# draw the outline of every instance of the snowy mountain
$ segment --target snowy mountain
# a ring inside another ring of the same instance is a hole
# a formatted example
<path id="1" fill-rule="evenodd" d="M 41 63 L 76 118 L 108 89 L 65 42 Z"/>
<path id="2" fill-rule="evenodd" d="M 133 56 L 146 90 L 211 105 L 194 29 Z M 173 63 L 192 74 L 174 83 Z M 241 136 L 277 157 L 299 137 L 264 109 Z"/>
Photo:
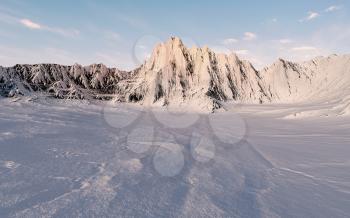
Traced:
<path id="1" fill-rule="evenodd" d="M 20 94 L 27 94 L 32 91 L 43 91 L 53 96 L 60 98 L 99 99 L 115 99 L 119 101 L 136 102 L 145 105 L 177 106 L 182 105 L 190 105 L 205 109 L 211 110 L 220 106 L 218 102 L 227 101 L 233 101 L 245 103 L 267 103 L 271 102 L 286 103 L 291 103 L 314 100 L 341 98 L 350 95 L 350 55 L 341 56 L 319 57 L 305 63 L 294 63 L 280 59 L 272 65 L 258 72 L 248 61 L 241 60 L 234 54 L 216 54 L 207 47 L 187 49 L 179 38 L 173 37 L 166 42 L 156 46 L 150 58 L 141 67 L 129 72 L 121 71 L 114 68 L 110 69 L 100 63 L 84 67 L 80 65 L 64 66 L 53 64 L 22 65 L 6 68 L 0 67 L 0 94 L 4 96 L 12 96 Z"/>
<path id="2" fill-rule="evenodd" d="M 15 95 L 22 95 L 29 94 L 29 92 L 38 91 L 46 92 L 51 95 L 58 98 L 65 98 L 88 99 L 92 98 L 105 99 L 110 99 L 115 92 L 116 83 L 128 75 L 126 72 L 120 71 L 114 68 L 110 69 L 101 64 L 94 64 L 86 67 L 76 64 L 72 66 L 65 66 L 54 64 L 37 64 L 35 65 L 16 65 L 13 67 L 6 68 L 2 67 L 0 69 L 0 94 L 4 96 L 11 97 Z"/>
<path id="3" fill-rule="evenodd" d="M 301 63 L 294 63 L 283 60 L 279 60 L 271 66 L 261 71 L 266 87 L 271 95 L 272 102 L 279 103 L 298 103 L 317 104 L 317 108 L 301 111 L 295 114 L 291 114 L 288 118 L 294 117 L 327 116 L 350 115 L 350 55 L 336 56 L 338 55 L 332 55 L 328 57 L 318 57 L 312 60 Z"/>
<path id="4" fill-rule="evenodd" d="M 266 93 L 263 82 L 259 73 L 249 62 L 240 60 L 235 54 L 226 55 L 224 54 L 216 54 L 207 47 L 187 49 L 179 38 L 172 38 L 165 43 L 159 44 L 154 50 L 150 59 L 145 62 L 142 66 L 135 71 L 132 83 L 125 84 L 127 92 L 126 99 L 133 101 L 140 101 L 150 103 L 157 103 L 161 105 L 189 103 L 212 107 L 214 100 L 224 101 L 233 100 L 244 102 L 267 102 L 271 101 L 269 93 Z"/>
<path id="5" fill-rule="evenodd" d="M 261 74 L 274 102 L 289 103 L 325 99 L 340 98 L 349 95 L 350 75 L 350 55 L 341 56 L 333 55 L 328 57 L 318 57 L 310 61 L 299 63 L 290 62 L 280 59 L 271 66 L 261 71 Z"/>

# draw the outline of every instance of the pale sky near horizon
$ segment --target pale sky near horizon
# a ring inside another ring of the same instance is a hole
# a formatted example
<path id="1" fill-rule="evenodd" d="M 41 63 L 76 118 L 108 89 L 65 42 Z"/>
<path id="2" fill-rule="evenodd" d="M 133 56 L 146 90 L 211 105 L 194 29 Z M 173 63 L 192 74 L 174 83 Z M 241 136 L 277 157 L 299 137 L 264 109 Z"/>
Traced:
<path id="1" fill-rule="evenodd" d="M 187 46 L 202 46 L 207 45 L 215 51 L 228 53 L 233 51 L 243 58 L 249 60 L 258 68 L 271 64 L 279 57 L 294 61 L 307 60 L 319 55 L 340 54 L 350 53 L 350 2 L 345 0 L 311 0 L 277 1 L 273 0 L 257 1 L 247 0 L 225 1 L 162 1 L 158 0 L 142 1 L 133 1 L 121 0 L 117 1 L 79 0 L 74 1 L 62 0 L 58 1 L 38 0 L 0 0 L 0 65 L 9 66 L 19 63 L 47 63 L 70 64 L 79 63 L 84 65 L 101 62 L 109 66 L 124 69 L 132 69 L 142 63 L 157 42 L 165 41 L 171 36 L 181 37 Z"/>

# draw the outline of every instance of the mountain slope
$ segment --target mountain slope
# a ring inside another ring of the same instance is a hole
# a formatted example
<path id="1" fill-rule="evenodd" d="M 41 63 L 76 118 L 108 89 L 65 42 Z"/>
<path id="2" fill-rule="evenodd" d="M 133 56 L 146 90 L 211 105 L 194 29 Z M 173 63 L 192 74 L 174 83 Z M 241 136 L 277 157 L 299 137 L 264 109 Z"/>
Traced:
<path id="1" fill-rule="evenodd" d="M 258 71 L 247 61 L 242 61 L 234 54 L 228 55 L 220 54 L 216 54 L 206 47 L 202 48 L 194 48 L 190 49 L 186 48 L 179 38 L 171 38 L 170 40 L 157 46 L 154 50 L 151 57 L 146 63 L 136 70 L 135 69 L 132 85 L 128 84 L 126 99 L 130 101 L 140 101 L 144 103 L 166 105 L 178 105 L 184 102 L 196 104 L 200 103 L 204 107 L 211 106 L 215 100 L 222 101 L 234 100 L 245 102 L 268 102 L 271 100 L 266 92 L 265 88 Z"/>
<path id="2" fill-rule="evenodd" d="M 54 64 L 37 64 L 35 65 L 16 65 L 13 67 L 6 68 L 2 67 L 0 69 L 0 94 L 4 96 L 24 95 L 34 91 L 39 91 L 46 92 L 55 97 L 60 98 L 71 98 L 86 99 L 93 98 L 110 99 L 115 92 L 117 82 L 127 76 L 127 74 L 114 68 L 110 69 L 101 64 L 94 64 L 86 67 L 76 64 L 72 66 L 65 66 Z"/>
<path id="3" fill-rule="evenodd" d="M 328 57 L 318 57 L 312 60 L 301 63 L 295 63 L 286 61 L 281 59 L 279 60 L 271 66 L 261 71 L 261 74 L 268 89 L 272 95 L 273 102 L 290 103 L 308 101 L 315 101 L 327 99 L 340 98 L 350 95 L 350 55 L 341 56 L 333 55 Z"/>
<path id="4" fill-rule="evenodd" d="M 208 110 L 219 108 L 222 101 L 232 101 L 244 103 L 292 103 L 310 101 L 325 101 L 335 99 L 346 99 L 350 94 L 350 55 L 339 56 L 319 57 L 303 63 L 295 63 L 280 59 L 269 67 L 258 72 L 248 61 L 241 60 L 234 54 L 216 54 L 207 47 L 187 49 L 179 38 L 173 37 L 166 42 L 156 46 L 151 56 L 145 63 L 135 70 L 127 72 L 97 64 L 84 67 L 80 65 L 66 66 L 52 64 L 18 65 L 6 68 L 0 66 L 0 95 L 9 97 L 21 94 L 28 94 L 34 91 L 41 91 L 58 98 L 101 99 L 114 99 L 124 102 L 135 102 L 145 105 L 176 106 L 186 106 Z M 343 100 L 344 106 L 343 111 L 347 111 L 349 102 Z"/>

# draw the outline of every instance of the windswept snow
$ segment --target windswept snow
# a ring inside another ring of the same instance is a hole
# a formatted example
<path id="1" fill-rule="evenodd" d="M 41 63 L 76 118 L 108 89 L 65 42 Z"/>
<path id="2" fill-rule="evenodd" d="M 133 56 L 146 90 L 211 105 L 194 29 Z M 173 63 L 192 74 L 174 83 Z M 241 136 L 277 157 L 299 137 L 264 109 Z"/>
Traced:
<path id="1" fill-rule="evenodd" d="M 0 101 L 0 217 L 212 217 L 347 217 L 350 212 L 350 164 L 348 155 L 350 151 L 350 118 L 346 116 L 322 118 L 318 116 L 306 119 L 285 119 L 287 115 L 316 106 L 270 105 L 226 105 L 227 112 L 220 112 L 219 121 L 215 120 L 216 114 L 198 114 L 198 120 L 191 125 L 173 127 L 159 120 L 155 114 L 162 112 L 145 109 L 138 114 L 139 107 L 123 110 L 129 105 L 124 105 L 111 116 L 111 109 L 118 106 L 103 103 L 87 104 L 76 101 L 54 101 L 28 102 L 21 100 L 15 102 L 5 98 Z M 229 136 L 238 130 L 237 126 L 219 123 L 233 118 L 238 122 L 243 122 L 240 133 L 232 136 L 241 139 L 230 141 Z M 144 145 L 148 149 L 140 150 L 137 145 Z M 119 118 L 123 125 L 117 126 Z"/>

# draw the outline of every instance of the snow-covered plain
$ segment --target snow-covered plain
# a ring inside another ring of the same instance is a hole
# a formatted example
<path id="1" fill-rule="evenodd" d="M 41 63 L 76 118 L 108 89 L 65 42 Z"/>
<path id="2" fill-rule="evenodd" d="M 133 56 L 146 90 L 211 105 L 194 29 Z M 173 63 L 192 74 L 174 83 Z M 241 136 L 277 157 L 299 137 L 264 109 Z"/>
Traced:
<path id="1" fill-rule="evenodd" d="M 162 111 L 145 109 L 134 106 L 114 106 L 103 103 L 90 103 L 70 100 L 18 101 L 0 98 L 0 217 L 276 217 L 350 217 L 350 116 L 330 115 L 319 108 L 332 108 L 325 104 L 293 105 L 225 105 L 227 110 L 214 114 L 176 114 L 164 115 Z M 181 129 L 181 118 L 185 124 Z M 168 124 L 173 120 L 175 125 Z"/>

